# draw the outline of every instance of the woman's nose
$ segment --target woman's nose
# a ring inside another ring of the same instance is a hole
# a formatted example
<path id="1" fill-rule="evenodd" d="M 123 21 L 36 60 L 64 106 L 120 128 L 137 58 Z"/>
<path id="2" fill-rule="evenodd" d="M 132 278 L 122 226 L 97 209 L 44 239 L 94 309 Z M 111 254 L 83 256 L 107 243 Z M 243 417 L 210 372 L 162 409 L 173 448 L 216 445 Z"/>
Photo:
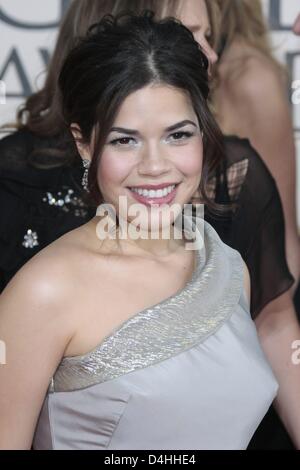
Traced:
<path id="1" fill-rule="evenodd" d="M 207 39 L 198 40 L 201 47 L 209 62 L 210 66 L 213 66 L 218 60 L 218 56 L 214 49 L 212 48 Z"/>
<path id="2" fill-rule="evenodd" d="M 155 145 L 155 148 L 150 148 L 150 146 L 144 149 L 138 166 L 138 170 L 139 174 L 143 175 L 156 176 L 167 173 L 170 169 L 170 163 L 166 157 L 161 149 L 158 149 Z"/>
<path id="3" fill-rule="evenodd" d="M 212 47 L 208 45 L 206 49 L 204 49 L 204 53 L 205 53 L 211 65 L 214 65 L 218 60 L 218 56 L 217 54 Z"/>
<path id="4" fill-rule="evenodd" d="M 209 62 L 210 68 L 218 61 L 218 56 L 214 49 L 211 46 L 206 38 L 201 34 L 194 34 L 195 39 L 199 44 L 203 52 L 206 56 Z"/>
<path id="5" fill-rule="evenodd" d="M 208 67 L 208 74 L 209 78 L 211 78 L 213 73 L 212 70 L 214 65 L 218 60 L 218 56 L 216 52 L 210 47 L 208 48 L 210 49 L 204 50 L 204 52 L 208 59 L 209 64 Z"/>

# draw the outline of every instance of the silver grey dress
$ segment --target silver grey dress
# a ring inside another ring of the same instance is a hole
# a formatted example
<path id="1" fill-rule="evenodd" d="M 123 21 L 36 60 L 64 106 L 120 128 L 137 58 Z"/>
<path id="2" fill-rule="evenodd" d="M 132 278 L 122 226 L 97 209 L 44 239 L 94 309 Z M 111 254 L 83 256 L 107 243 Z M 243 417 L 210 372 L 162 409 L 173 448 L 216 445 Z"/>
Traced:
<path id="1" fill-rule="evenodd" d="M 245 449 L 258 425 L 276 396 L 278 385 L 261 349 L 254 324 L 251 319 L 247 300 L 243 288 L 243 266 L 240 254 L 223 243 L 215 231 L 208 223 L 204 221 L 204 245 L 197 249 L 197 264 L 191 279 L 181 291 L 159 303 L 136 314 L 113 331 L 92 351 L 83 356 L 64 357 L 52 380 L 39 417 L 33 443 L 33 449 L 152 449 Z"/>

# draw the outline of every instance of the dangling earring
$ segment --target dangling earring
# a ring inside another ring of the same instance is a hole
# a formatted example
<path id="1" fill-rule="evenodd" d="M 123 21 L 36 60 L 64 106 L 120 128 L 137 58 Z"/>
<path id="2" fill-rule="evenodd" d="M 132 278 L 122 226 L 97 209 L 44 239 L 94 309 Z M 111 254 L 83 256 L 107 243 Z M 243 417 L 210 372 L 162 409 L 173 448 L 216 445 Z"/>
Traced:
<path id="1" fill-rule="evenodd" d="M 88 185 L 88 173 L 90 165 L 90 160 L 86 159 L 83 158 L 82 161 L 84 169 L 84 171 L 82 179 L 82 185 L 85 191 L 89 192 Z"/>

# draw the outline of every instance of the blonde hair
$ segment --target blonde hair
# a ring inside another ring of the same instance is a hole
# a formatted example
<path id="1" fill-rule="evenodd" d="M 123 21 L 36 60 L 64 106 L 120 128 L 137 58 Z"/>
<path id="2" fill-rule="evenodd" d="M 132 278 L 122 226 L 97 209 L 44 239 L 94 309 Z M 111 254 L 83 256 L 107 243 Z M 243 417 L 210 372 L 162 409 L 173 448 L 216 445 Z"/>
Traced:
<path id="1" fill-rule="evenodd" d="M 272 61 L 277 66 L 281 68 L 281 64 L 274 57 L 268 29 L 264 16 L 261 0 L 210 0 L 205 3 L 212 5 L 211 7 L 219 10 L 219 27 L 218 38 L 216 42 L 218 51 L 223 50 L 230 46 L 237 35 L 246 43 L 262 53 Z"/>
<path id="2" fill-rule="evenodd" d="M 181 9 L 187 6 L 184 0 L 126 0 L 126 7 L 135 11 L 141 11 L 145 9 L 149 9 L 154 11 L 157 18 L 162 19 L 168 16 L 174 17 L 178 17 L 181 11 Z M 219 39 L 220 21 L 220 9 L 216 0 L 203 0 L 206 5 L 211 26 L 211 31 L 210 44 L 216 50 Z M 121 6 L 124 2 L 124 0 L 116 0 L 116 4 Z"/>
<path id="3" fill-rule="evenodd" d="M 207 10 L 211 29 L 211 36 L 209 42 L 212 48 L 217 52 L 220 39 L 221 14 L 221 11 L 218 2 L 215 0 L 204 0 L 206 5 Z"/>

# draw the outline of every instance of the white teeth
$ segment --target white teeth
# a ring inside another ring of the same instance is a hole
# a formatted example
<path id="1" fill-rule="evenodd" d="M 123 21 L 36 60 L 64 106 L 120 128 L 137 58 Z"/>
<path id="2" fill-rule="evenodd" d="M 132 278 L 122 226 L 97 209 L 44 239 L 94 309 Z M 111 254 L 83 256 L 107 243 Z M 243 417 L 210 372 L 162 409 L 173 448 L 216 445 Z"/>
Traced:
<path id="1" fill-rule="evenodd" d="M 139 188 L 131 188 L 130 187 L 131 191 L 136 192 L 136 193 L 145 197 L 152 198 L 159 198 L 164 197 L 172 191 L 174 190 L 175 186 L 174 184 L 163 189 L 155 190 L 150 190 Z"/>

